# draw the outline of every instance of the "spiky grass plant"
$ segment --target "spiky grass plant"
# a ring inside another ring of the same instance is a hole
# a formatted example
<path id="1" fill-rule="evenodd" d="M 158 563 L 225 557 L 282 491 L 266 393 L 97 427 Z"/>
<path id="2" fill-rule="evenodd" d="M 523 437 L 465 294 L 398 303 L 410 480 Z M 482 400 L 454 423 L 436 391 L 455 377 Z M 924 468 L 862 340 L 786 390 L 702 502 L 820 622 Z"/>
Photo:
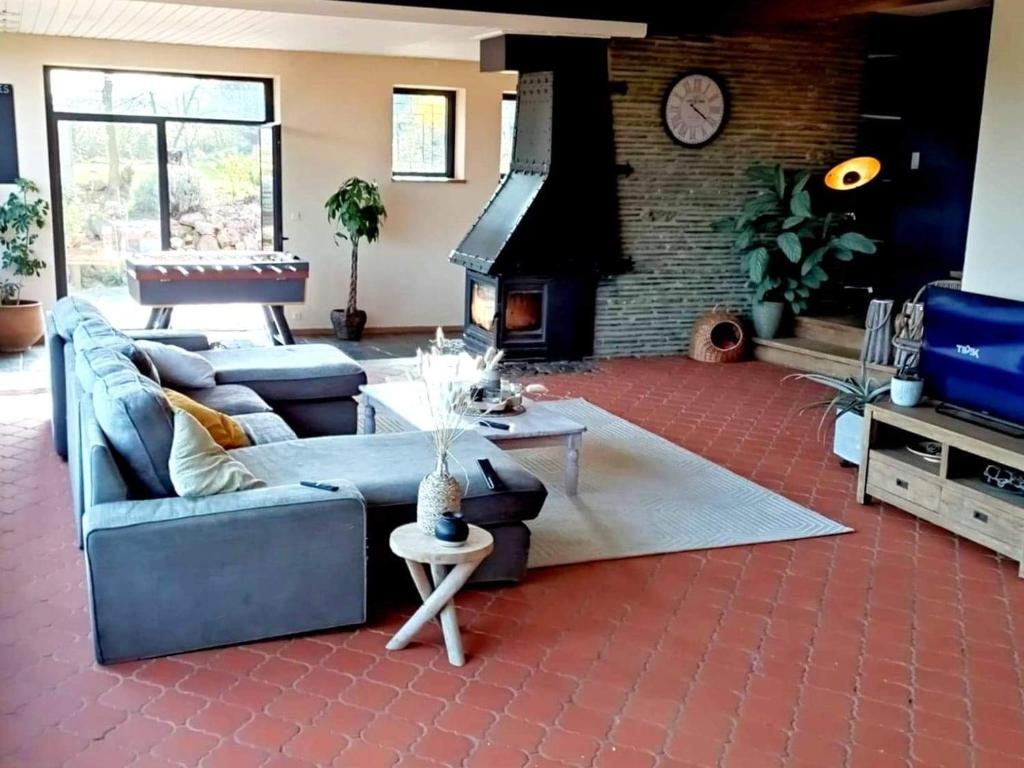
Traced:
<path id="1" fill-rule="evenodd" d="M 823 413 L 817 429 L 820 435 L 830 415 L 836 420 L 851 412 L 863 415 L 867 406 L 879 400 L 890 391 L 891 383 L 880 384 L 867 376 L 867 365 L 862 360 L 860 375 L 842 378 L 823 374 L 811 373 L 792 374 L 784 377 L 783 381 L 794 380 L 808 380 L 828 387 L 838 392 L 833 398 L 812 403 L 801 408 L 800 413 L 817 408 L 823 408 Z"/>

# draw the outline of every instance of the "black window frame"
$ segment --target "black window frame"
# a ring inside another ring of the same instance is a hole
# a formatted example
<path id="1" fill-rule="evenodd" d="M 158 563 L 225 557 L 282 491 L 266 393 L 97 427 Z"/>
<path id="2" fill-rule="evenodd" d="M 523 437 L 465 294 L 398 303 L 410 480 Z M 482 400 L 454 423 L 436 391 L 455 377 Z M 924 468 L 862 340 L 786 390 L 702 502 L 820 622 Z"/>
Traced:
<path id="1" fill-rule="evenodd" d="M 392 147 L 395 139 L 394 104 L 394 96 L 398 95 L 425 96 L 440 96 L 446 99 L 446 126 L 445 159 L 446 166 L 444 172 L 407 172 L 397 171 L 394 166 L 394 155 L 392 151 L 392 163 L 391 174 L 393 179 L 445 179 L 452 180 L 456 178 L 455 171 L 456 119 L 457 93 L 455 89 L 435 88 L 420 88 L 395 86 L 392 90 Z"/>
<path id="2" fill-rule="evenodd" d="M 156 130 L 158 181 L 158 188 L 161 211 L 161 250 L 170 250 L 170 204 L 166 123 L 170 122 L 250 126 L 259 127 L 276 122 L 273 78 L 238 75 L 220 75 L 104 67 L 43 65 L 43 73 L 51 200 L 51 214 L 57 299 L 68 295 L 62 183 L 60 172 L 60 159 L 58 123 L 63 120 L 73 121 L 154 125 Z M 143 74 L 207 80 L 252 82 L 263 84 L 265 120 L 253 120 L 147 115 L 129 115 L 117 113 L 70 112 L 54 110 L 50 75 L 53 70 L 71 70 L 97 72 L 108 74 Z M 275 201 L 280 197 L 281 183 L 280 149 L 275 146 Z M 276 205 L 274 212 L 276 240 L 282 241 L 283 216 L 280 205 Z M 277 242 L 274 249 L 282 251 L 282 243 Z"/>

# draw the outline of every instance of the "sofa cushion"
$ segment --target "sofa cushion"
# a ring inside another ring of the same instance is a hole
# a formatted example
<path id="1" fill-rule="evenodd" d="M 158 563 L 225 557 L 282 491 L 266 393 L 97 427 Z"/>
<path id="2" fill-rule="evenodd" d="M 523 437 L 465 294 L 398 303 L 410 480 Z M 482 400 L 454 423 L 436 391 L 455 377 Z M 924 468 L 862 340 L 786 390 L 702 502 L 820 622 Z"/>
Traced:
<path id="1" fill-rule="evenodd" d="M 210 408 L 182 394 L 171 389 L 164 388 L 164 393 L 174 410 L 182 410 L 189 414 L 205 428 L 215 443 L 223 449 L 246 447 L 252 444 L 247 433 L 231 416 Z"/>
<path id="2" fill-rule="evenodd" d="M 372 520 L 374 512 L 385 514 L 388 508 L 415 508 L 419 482 L 434 466 L 433 450 L 428 434 L 420 432 L 324 437 L 261 445 L 234 450 L 229 453 L 271 486 L 293 484 L 303 480 L 315 481 L 339 476 L 353 482 L 364 496 Z M 464 489 L 463 510 L 468 522 L 483 525 L 530 519 L 538 516 L 547 492 L 541 482 L 488 440 L 474 433 L 465 433 L 456 443 L 450 467 Z M 487 457 L 506 485 L 504 490 L 496 492 L 488 490 L 476 460 Z"/>
<path id="3" fill-rule="evenodd" d="M 174 433 L 172 408 L 158 385 L 142 376 L 132 368 L 123 370 L 111 371 L 96 379 L 93 390 L 93 406 L 96 418 L 105 436 L 119 458 L 130 471 L 126 479 L 136 495 L 157 497 L 174 496 L 174 489 L 169 475 L 168 462 Z"/>
<path id="4" fill-rule="evenodd" d="M 151 357 L 142 349 L 133 345 L 131 353 L 129 357 L 140 374 L 157 384 L 161 384 L 159 373 Z"/>
<path id="5" fill-rule="evenodd" d="M 93 392 L 97 380 L 117 372 L 139 373 L 132 361 L 112 347 L 93 347 L 95 348 L 75 349 L 75 359 L 74 372 L 83 391 L 89 393 Z"/>
<path id="6" fill-rule="evenodd" d="M 139 340 L 134 343 L 147 354 L 157 368 L 162 382 L 168 386 L 182 388 L 199 388 L 212 387 L 216 384 L 213 366 L 201 355 L 176 346 L 143 340 Z"/>
<path id="7" fill-rule="evenodd" d="M 360 385 L 367 383 L 365 373 L 357 363 L 339 350 L 327 344 L 298 344 L 277 347 L 211 350 L 199 353 L 215 367 L 217 383 L 246 384 L 267 400 L 307 400 L 350 397 L 358 394 Z"/>
<path id="8" fill-rule="evenodd" d="M 252 413 L 235 416 L 235 420 L 245 431 L 249 438 L 252 445 L 258 445 L 297 439 L 297 435 L 292 429 L 281 417 L 274 413 Z"/>
<path id="9" fill-rule="evenodd" d="M 73 335 L 73 348 L 78 353 L 96 349 L 105 349 L 119 354 L 127 358 L 141 374 L 159 384 L 160 380 L 159 374 L 150 357 L 128 337 L 105 323 L 94 318 L 85 318 L 77 327 Z"/>
<path id="10" fill-rule="evenodd" d="M 129 337 L 112 327 L 103 319 L 92 317 L 85 317 L 76 327 L 72 335 L 74 346 L 77 352 L 100 347 L 109 348 L 128 356 L 133 349 L 133 342 Z"/>
<path id="11" fill-rule="evenodd" d="M 210 408 L 232 416 L 269 412 L 273 409 L 258 395 L 250 388 L 240 385 L 217 385 L 212 387 L 198 389 L 180 388 L 181 393 Z"/>
<path id="12" fill-rule="evenodd" d="M 176 409 L 174 415 L 174 433 L 169 460 L 169 473 L 176 492 L 182 497 L 195 498 L 264 487 L 265 483 L 254 476 L 243 464 L 231 458 L 228 454 L 213 438 L 207 428 L 188 412 L 182 409 Z"/>
<path id="13" fill-rule="evenodd" d="M 96 319 L 106 323 L 106 319 L 95 305 L 88 301 L 79 297 L 71 296 L 66 296 L 56 302 L 52 311 L 55 328 L 65 341 L 72 341 L 74 332 L 79 323 L 86 318 Z"/>

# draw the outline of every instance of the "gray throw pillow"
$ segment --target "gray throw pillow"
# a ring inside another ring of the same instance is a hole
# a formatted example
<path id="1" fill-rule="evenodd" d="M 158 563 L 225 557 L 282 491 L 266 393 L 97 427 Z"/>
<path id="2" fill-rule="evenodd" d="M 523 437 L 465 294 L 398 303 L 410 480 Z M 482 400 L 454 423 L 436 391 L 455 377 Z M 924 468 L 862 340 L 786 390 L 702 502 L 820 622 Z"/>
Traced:
<path id="1" fill-rule="evenodd" d="M 168 464 L 172 483 L 178 496 L 194 498 L 265 487 L 266 483 L 256 477 L 240 462 L 234 459 L 214 441 L 210 434 L 195 417 L 180 409 L 174 412 L 174 435 Z"/>
<path id="2" fill-rule="evenodd" d="M 149 356 L 159 373 L 160 380 L 163 385 L 173 389 L 186 388 L 196 389 L 212 387 L 216 385 L 215 372 L 211 363 L 200 355 L 172 345 L 138 339 L 134 344 Z"/>

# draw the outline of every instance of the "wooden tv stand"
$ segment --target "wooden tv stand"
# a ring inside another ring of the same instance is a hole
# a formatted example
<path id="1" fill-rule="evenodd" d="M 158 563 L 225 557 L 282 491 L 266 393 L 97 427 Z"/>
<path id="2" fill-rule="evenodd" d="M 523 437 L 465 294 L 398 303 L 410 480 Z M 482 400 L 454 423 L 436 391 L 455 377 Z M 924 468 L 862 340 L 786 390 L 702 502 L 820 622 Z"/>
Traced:
<path id="1" fill-rule="evenodd" d="M 939 413 L 929 403 L 906 409 L 886 403 L 867 406 L 865 417 L 864 447 L 858 476 L 857 501 L 865 504 L 876 498 L 982 545 L 1021 563 L 1020 575 L 1024 579 L 1024 495 L 986 484 L 982 472 L 990 462 L 1024 472 L 1024 439 L 1019 439 Z M 929 462 L 907 450 L 906 445 L 923 440 L 935 441 L 942 446 L 940 463 Z"/>

